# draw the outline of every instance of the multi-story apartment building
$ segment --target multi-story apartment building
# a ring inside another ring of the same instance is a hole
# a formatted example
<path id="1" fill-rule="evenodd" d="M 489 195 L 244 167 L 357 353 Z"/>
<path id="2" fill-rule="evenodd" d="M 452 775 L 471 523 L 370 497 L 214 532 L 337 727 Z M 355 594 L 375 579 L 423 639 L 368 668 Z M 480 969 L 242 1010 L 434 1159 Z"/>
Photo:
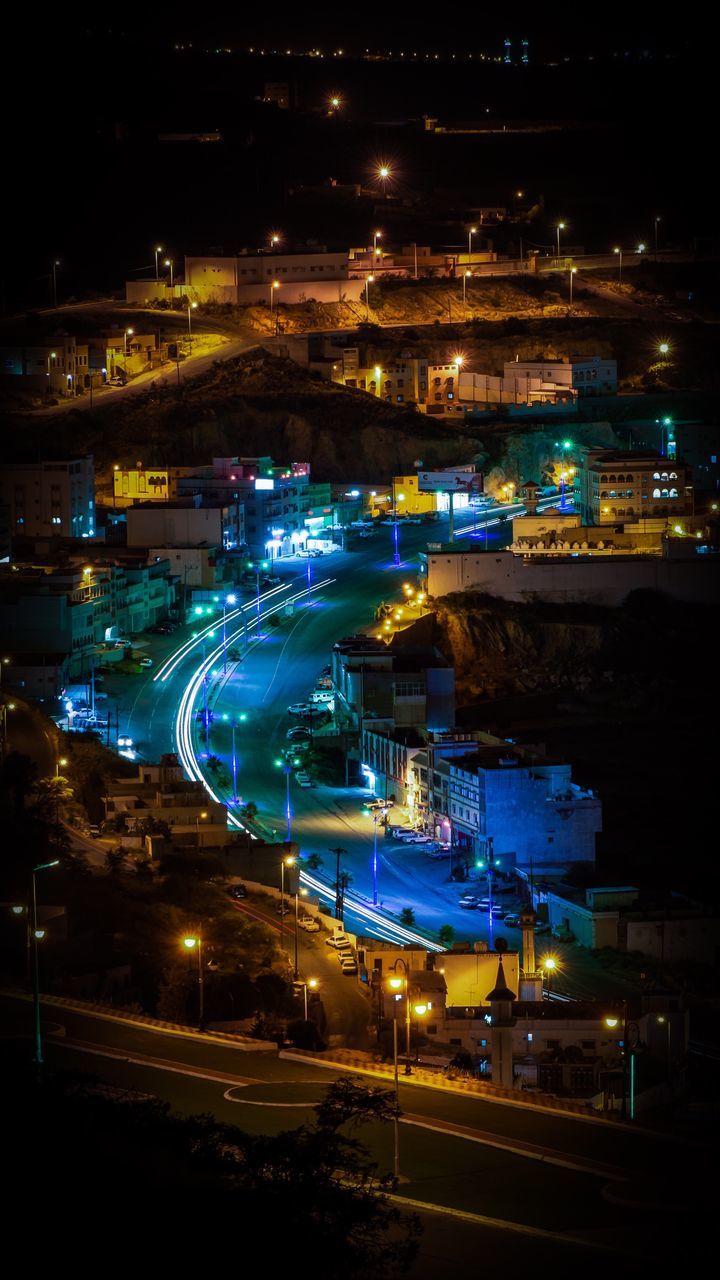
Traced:
<path id="1" fill-rule="evenodd" d="M 588 525 L 605 525 L 624 520 L 665 517 L 671 518 L 694 514 L 694 499 L 691 468 L 681 461 L 650 452 L 607 450 L 586 451 L 577 467 L 576 486 L 579 497 L 579 509 L 584 523 Z"/>
<path id="2" fill-rule="evenodd" d="M 31 667 L 33 654 L 39 666 L 46 665 L 47 655 L 54 655 L 58 669 L 62 666 L 61 655 L 68 656 L 67 672 L 71 677 L 87 673 L 99 663 L 101 644 L 119 635 L 136 634 L 165 617 L 174 601 L 174 586 L 167 561 L 128 557 L 116 563 L 98 557 L 97 563 L 48 565 L 39 568 L 16 565 L 13 571 L 0 578 L 0 612 L 5 643 L 12 654 L 23 654 L 24 666 Z"/>
<path id="3" fill-rule="evenodd" d="M 117 779 L 108 784 L 104 802 L 106 820 L 131 833 L 141 830 L 148 821 L 161 821 L 170 827 L 173 839 L 203 847 L 225 845 L 232 836 L 227 827 L 227 811 L 224 805 L 210 797 L 201 782 L 186 779 L 176 754 L 161 756 L 159 763 L 141 763 L 136 777 Z"/>
<path id="4" fill-rule="evenodd" d="M 16 463 L 5 463 L 0 470 L 0 504 L 8 508 L 11 534 L 15 536 L 32 537 L 47 535 L 78 538 L 95 536 L 95 487 L 94 468 L 92 456 L 68 460 Z"/>
<path id="5" fill-rule="evenodd" d="M 501 746 L 479 746 L 472 754 L 449 760 L 449 816 L 454 842 L 473 859 L 487 854 L 488 842 L 492 838 L 495 859 L 506 866 L 527 870 L 532 863 L 536 868 L 559 873 L 576 863 L 595 863 L 595 836 L 601 829 L 601 802 L 595 793 L 572 782 L 570 765 L 548 762 L 530 763 L 530 751 L 505 744 Z"/>
<path id="6" fill-rule="evenodd" d="M 132 547 L 190 547 L 213 546 L 227 551 L 236 550 L 244 544 L 244 515 L 242 502 L 218 499 L 198 495 L 177 499 L 173 502 L 145 502 L 127 508 L 127 546 Z"/>
<path id="7" fill-rule="evenodd" d="M 455 671 L 435 646 L 405 646 L 394 643 L 390 645 L 371 637 L 360 635 L 345 638 L 334 646 L 332 656 L 332 676 L 336 699 L 336 714 L 347 727 L 361 732 L 375 720 L 382 727 L 405 729 L 416 728 L 447 730 L 453 726 L 455 714 Z"/>
<path id="8" fill-rule="evenodd" d="M 296 462 L 283 466 L 275 465 L 271 456 L 214 458 L 212 464 L 178 480 L 178 493 L 202 496 L 203 500 L 236 501 L 243 509 L 243 541 L 252 556 L 280 558 L 314 543 L 333 522 L 331 486 L 311 481 L 309 462 Z"/>

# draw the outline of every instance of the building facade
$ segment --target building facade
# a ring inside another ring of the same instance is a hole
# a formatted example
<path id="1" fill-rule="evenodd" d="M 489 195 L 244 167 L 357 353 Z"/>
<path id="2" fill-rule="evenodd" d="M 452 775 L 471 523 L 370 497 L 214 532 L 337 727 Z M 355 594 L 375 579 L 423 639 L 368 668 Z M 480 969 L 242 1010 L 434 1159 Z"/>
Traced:
<path id="1" fill-rule="evenodd" d="M 668 459 L 659 454 L 630 451 L 598 450 L 584 453 L 577 469 L 576 484 L 583 523 L 590 525 L 614 524 L 619 520 L 632 520 L 663 517 L 672 520 L 694 513 L 694 499 L 691 469 L 681 461 Z"/>
<path id="2" fill-rule="evenodd" d="M 92 456 L 60 461 L 45 461 L 37 463 L 5 463 L 0 470 L 0 504 L 8 508 L 11 534 L 17 537 L 35 537 L 45 535 L 79 538 L 93 537 L 95 533 L 95 476 Z"/>

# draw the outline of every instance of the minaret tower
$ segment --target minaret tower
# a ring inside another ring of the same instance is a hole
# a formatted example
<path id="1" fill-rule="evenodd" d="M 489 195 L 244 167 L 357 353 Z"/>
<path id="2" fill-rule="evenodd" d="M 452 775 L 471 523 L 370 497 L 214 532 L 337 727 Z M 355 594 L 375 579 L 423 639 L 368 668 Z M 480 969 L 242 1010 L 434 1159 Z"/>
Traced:
<path id="1" fill-rule="evenodd" d="M 492 1083 L 507 1088 L 514 1088 L 512 1044 L 512 1029 L 516 1023 L 516 1019 L 513 1015 L 513 1005 L 517 995 L 507 987 L 502 960 L 500 955 L 495 988 L 486 997 L 490 1005 L 491 1013 L 491 1041 Z"/>
<path id="2" fill-rule="evenodd" d="M 536 920 L 536 914 L 530 905 L 521 910 L 519 919 L 522 932 L 522 965 L 519 986 L 519 998 L 524 1001 L 543 1001 L 543 973 L 536 970 L 534 931 Z"/>
<path id="3" fill-rule="evenodd" d="M 537 510 L 540 493 L 540 486 L 532 479 L 522 483 L 521 490 L 521 495 L 527 515 L 532 516 L 537 514 Z"/>

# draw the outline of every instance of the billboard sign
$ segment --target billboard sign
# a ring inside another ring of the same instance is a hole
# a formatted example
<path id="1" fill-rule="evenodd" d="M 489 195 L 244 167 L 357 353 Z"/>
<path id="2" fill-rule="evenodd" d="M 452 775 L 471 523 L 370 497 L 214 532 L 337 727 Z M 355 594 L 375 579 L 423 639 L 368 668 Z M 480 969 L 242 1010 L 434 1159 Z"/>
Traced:
<path id="1" fill-rule="evenodd" d="M 461 492 L 482 491 L 483 481 L 482 473 L 471 471 L 456 470 L 458 471 L 418 471 L 418 487 L 421 492 L 439 491 L 446 492 Z"/>

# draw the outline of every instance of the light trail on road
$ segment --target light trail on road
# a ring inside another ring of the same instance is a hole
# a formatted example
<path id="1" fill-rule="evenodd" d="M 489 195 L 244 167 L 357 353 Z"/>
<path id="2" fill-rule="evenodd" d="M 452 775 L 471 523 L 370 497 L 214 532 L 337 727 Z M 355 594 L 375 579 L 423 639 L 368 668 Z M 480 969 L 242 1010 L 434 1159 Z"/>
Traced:
<path id="1" fill-rule="evenodd" d="M 178 752 L 186 771 L 191 778 L 201 782 L 212 799 L 226 806 L 228 814 L 228 825 L 236 829 L 249 831 L 232 810 L 232 805 L 222 799 L 210 785 L 203 773 L 193 740 L 192 728 L 195 703 L 204 680 L 227 645 L 227 641 L 215 648 L 196 668 L 186 686 L 176 714 L 175 729 Z M 417 933 L 391 921 L 379 911 L 374 910 L 359 899 L 346 894 L 345 901 L 349 913 L 373 926 L 373 931 L 386 940 L 402 945 L 410 943 L 427 950 L 442 952 L 444 948 Z M 304 598 L 312 598 L 319 591 L 335 582 L 336 578 L 328 578 L 300 591 L 276 604 L 263 615 L 266 619 L 288 605 Z M 301 880 L 319 896 L 332 901 L 334 895 L 323 882 L 303 871 L 300 875 Z M 190 645 L 178 660 L 183 660 L 195 645 Z M 257 634 L 251 648 L 260 643 L 262 637 Z M 239 630 L 231 634 L 231 639 L 240 634 Z M 194 644 L 203 639 L 199 636 L 195 639 Z M 206 628 L 206 634 L 215 628 Z M 257 626 L 257 618 L 252 625 Z"/>
<path id="2" fill-rule="evenodd" d="M 173 673 L 179 664 L 196 648 L 202 645 L 209 637 L 213 637 L 222 620 L 218 617 L 194 635 L 168 657 L 153 677 L 153 683 L 160 681 L 165 682 Z M 225 619 L 226 623 L 241 616 L 246 612 L 254 616 L 257 605 L 257 595 L 249 601 L 230 612 L 226 612 Z M 288 582 L 274 588 L 259 597 L 261 603 L 271 599 L 289 588 L 292 583 Z M 235 635 L 241 634 L 237 631 Z"/>

